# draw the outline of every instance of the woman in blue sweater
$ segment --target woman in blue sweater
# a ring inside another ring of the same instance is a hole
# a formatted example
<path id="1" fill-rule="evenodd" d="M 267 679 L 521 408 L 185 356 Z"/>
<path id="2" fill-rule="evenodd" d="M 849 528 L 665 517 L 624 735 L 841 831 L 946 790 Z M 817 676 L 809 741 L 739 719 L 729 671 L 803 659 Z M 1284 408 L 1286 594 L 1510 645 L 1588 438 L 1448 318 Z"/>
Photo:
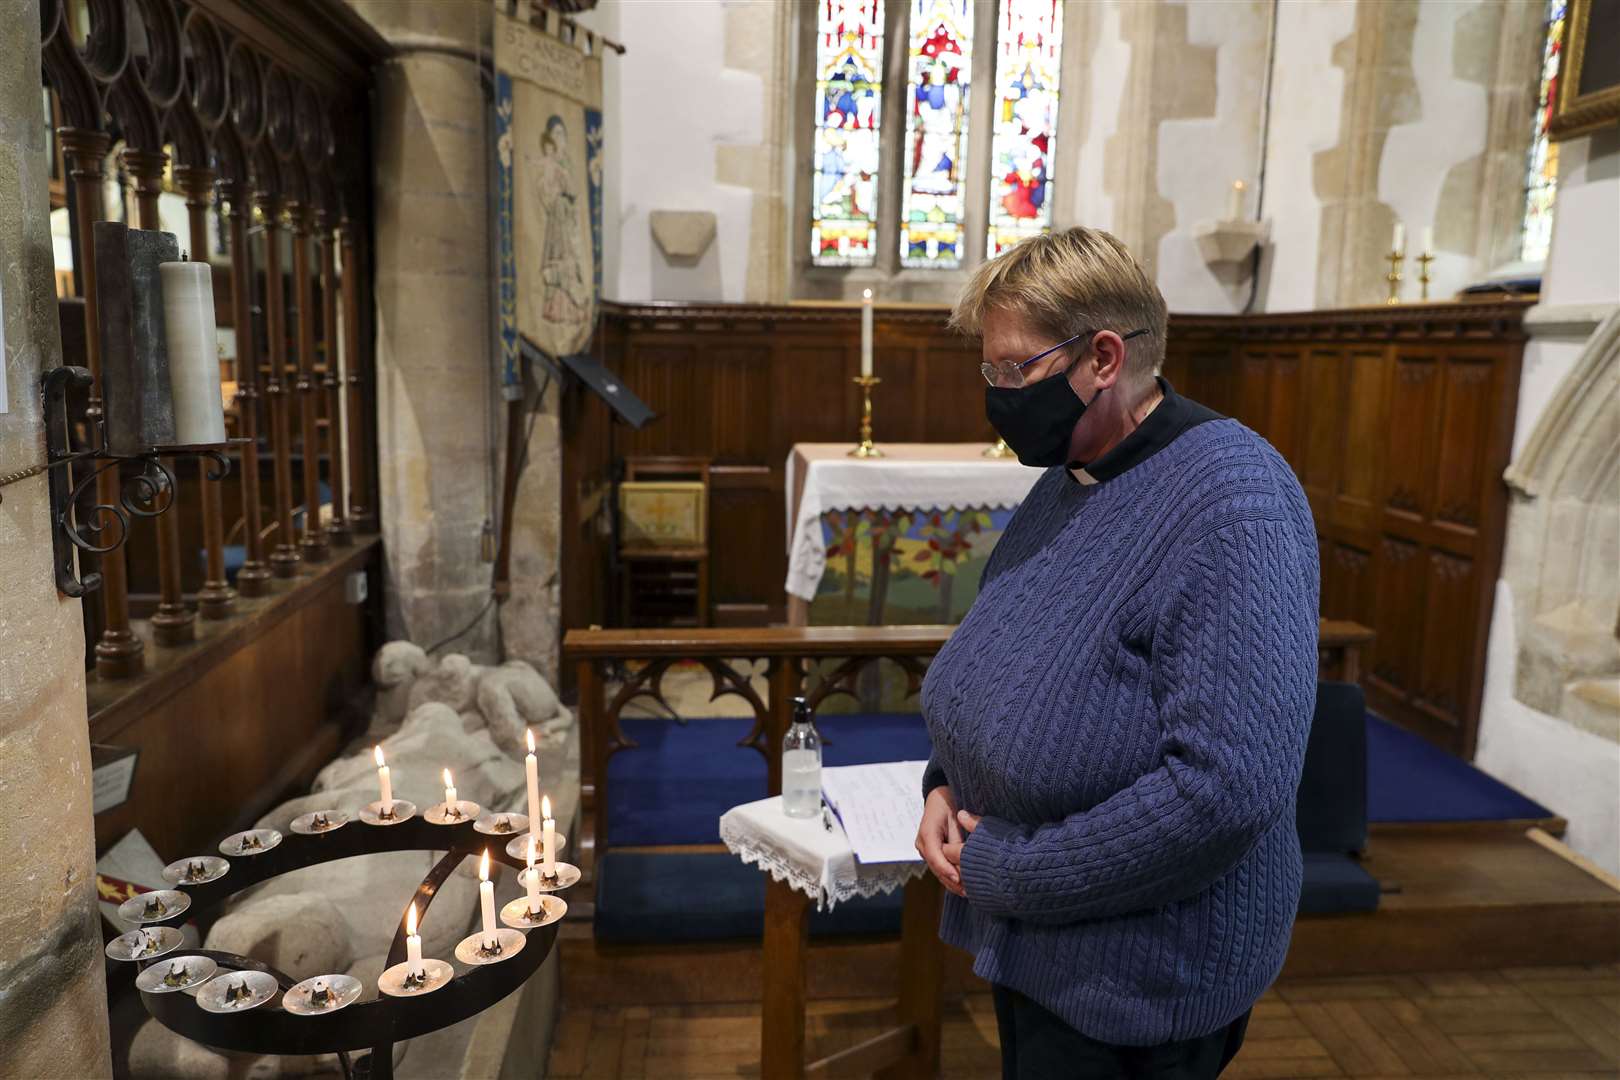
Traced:
<path id="1" fill-rule="evenodd" d="M 922 703 L 933 746 L 917 848 L 947 890 L 941 937 L 975 955 L 975 971 L 993 984 L 1006 1078 L 1216 1077 L 1239 1049 L 1251 1007 L 1282 968 L 1298 900 L 1302 870 L 1294 804 L 1316 692 L 1318 550 L 1309 506 L 1288 464 L 1256 433 L 1182 397 L 1158 375 L 1168 322 L 1163 296 L 1120 243 L 1105 232 L 1078 228 L 1026 241 L 981 267 L 958 300 L 952 324 L 982 338 L 987 416 L 1025 465 L 1046 468 L 994 549 L 973 607 L 929 668 Z"/>

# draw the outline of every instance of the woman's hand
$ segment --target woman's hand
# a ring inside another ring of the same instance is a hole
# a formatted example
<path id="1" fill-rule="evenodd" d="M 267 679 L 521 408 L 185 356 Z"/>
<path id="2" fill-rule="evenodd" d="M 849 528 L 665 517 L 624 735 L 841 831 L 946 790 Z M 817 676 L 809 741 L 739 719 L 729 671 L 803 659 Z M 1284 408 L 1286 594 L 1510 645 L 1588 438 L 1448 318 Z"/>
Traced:
<path id="1" fill-rule="evenodd" d="M 964 841 L 958 822 L 958 808 L 948 786 L 940 785 L 928 793 L 915 847 L 927 865 L 945 889 L 959 896 L 965 896 L 958 868 L 961 846 Z"/>

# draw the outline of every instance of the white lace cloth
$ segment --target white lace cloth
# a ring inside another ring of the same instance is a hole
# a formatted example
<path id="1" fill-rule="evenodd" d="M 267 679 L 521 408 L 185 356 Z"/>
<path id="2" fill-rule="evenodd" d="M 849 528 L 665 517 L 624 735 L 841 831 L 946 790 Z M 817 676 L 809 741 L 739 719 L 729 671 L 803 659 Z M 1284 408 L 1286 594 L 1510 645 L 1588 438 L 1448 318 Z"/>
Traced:
<path id="1" fill-rule="evenodd" d="M 783 811 L 780 795 L 731 808 L 719 820 L 720 837 L 733 854 L 816 900 L 818 909 L 830 909 L 839 901 L 891 892 L 927 871 L 922 860 L 876 865 L 860 865 L 836 816 L 828 815 L 832 828 L 828 829 L 821 814 L 810 818 L 789 818 Z"/>
<path id="2" fill-rule="evenodd" d="M 895 510 L 1009 508 L 1018 506 L 1044 470 L 1023 467 L 1014 459 L 988 459 L 981 456 L 986 444 L 882 444 L 885 458 L 858 459 L 847 456 L 848 444 L 796 444 L 786 463 L 787 520 L 789 566 L 785 591 L 806 601 L 813 601 L 825 570 L 826 552 L 821 523 L 823 512 L 865 508 Z"/>

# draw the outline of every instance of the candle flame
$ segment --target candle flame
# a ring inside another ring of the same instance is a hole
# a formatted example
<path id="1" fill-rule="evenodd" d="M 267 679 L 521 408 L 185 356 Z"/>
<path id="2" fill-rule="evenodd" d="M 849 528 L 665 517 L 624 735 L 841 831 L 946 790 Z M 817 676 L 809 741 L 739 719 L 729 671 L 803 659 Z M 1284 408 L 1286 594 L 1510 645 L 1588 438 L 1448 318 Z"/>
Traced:
<path id="1" fill-rule="evenodd" d="M 535 739 L 531 729 L 526 727 L 526 739 L 529 753 L 534 755 L 536 748 Z"/>
<path id="2" fill-rule="evenodd" d="M 1235 180 L 1232 187 L 1237 191 L 1241 192 L 1245 190 L 1245 184 L 1243 180 Z"/>
<path id="3" fill-rule="evenodd" d="M 872 300 L 873 293 L 870 288 L 863 289 L 863 300 L 868 301 Z"/>
<path id="4" fill-rule="evenodd" d="M 487 847 L 483 853 L 480 863 L 479 872 L 480 882 L 489 881 L 490 857 Z"/>
<path id="5" fill-rule="evenodd" d="M 417 933 L 417 916 L 416 905 L 413 901 L 409 906 L 406 919 L 406 930 L 407 936 L 415 936 Z"/>
<path id="6" fill-rule="evenodd" d="M 549 801 L 549 796 L 542 796 L 542 819 L 550 819 L 552 816 L 551 805 Z"/>
<path id="7" fill-rule="evenodd" d="M 378 767 L 383 767 L 385 763 L 383 752 L 379 744 L 374 747 L 374 755 L 376 763 Z"/>
<path id="8" fill-rule="evenodd" d="M 447 788 L 453 786 L 451 771 L 446 767 L 443 771 L 443 777 L 444 783 Z"/>

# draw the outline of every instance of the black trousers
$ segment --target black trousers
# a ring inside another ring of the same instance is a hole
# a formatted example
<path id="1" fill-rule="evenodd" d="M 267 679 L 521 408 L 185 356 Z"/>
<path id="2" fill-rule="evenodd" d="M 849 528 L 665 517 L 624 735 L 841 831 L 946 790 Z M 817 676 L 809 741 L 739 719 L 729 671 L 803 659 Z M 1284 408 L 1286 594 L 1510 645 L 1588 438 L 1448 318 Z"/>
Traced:
<path id="1" fill-rule="evenodd" d="M 1245 1013 L 1225 1028 L 1200 1038 L 1143 1047 L 1108 1044 L 1084 1036 L 1053 1013 L 1017 991 L 996 984 L 992 987 L 1001 1046 L 1003 1080 L 1213 1080 L 1232 1061 L 1242 1044 L 1250 1013 Z"/>

